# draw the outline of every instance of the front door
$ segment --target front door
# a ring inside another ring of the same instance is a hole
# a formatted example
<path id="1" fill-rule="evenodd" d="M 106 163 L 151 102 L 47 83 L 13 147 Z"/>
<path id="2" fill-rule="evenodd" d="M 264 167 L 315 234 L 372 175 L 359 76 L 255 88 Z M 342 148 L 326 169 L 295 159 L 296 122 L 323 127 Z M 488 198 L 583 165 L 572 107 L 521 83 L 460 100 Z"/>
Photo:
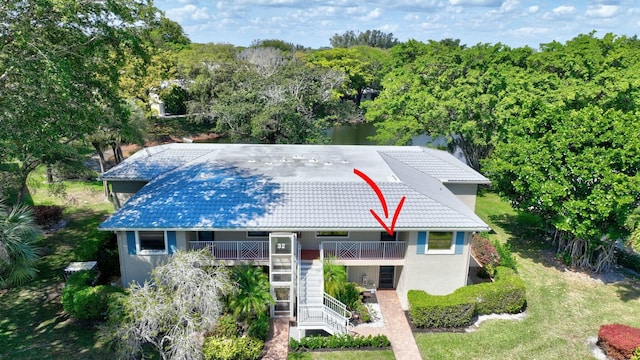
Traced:
<path id="1" fill-rule="evenodd" d="M 379 279 L 379 284 L 378 289 L 394 289 L 395 266 L 380 266 Z"/>

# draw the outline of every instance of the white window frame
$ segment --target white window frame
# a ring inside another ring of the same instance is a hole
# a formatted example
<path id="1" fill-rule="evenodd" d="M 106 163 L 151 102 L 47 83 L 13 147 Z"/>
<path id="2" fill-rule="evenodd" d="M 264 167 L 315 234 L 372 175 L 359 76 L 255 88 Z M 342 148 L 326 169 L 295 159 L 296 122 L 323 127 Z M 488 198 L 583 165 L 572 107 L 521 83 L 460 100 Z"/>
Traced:
<path id="1" fill-rule="evenodd" d="M 342 239 L 349 238 L 350 236 L 350 232 L 348 231 L 316 231 L 315 233 L 314 231 L 315 237 L 316 238 L 338 238 Z M 324 232 L 330 232 L 334 233 L 339 232 L 346 232 L 346 235 L 319 235 L 319 233 L 323 233 Z"/>
<path id="2" fill-rule="evenodd" d="M 455 254 L 455 247 L 456 243 L 455 240 L 457 235 L 456 231 L 433 231 L 433 233 L 448 233 L 450 232 L 452 235 L 451 240 L 451 244 L 449 248 L 450 249 L 430 249 L 429 246 L 432 243 L 428 240 L 432 232 L 430 231 L 426 234 L 427 238 L 426 239 L 425 254 Z"/>
<path id="3" fill-rule="evenodd" d="M 149 231 L 135 231 L 136 239 L 136 254 L 143 255 L 168 255 L 168 240 L 167 231 L 155 230 Z M 164 239 L 164 250 L 151 250 L 141 249 L 140 233 L 146 233 L 148 232 L 162 232 Z"/>

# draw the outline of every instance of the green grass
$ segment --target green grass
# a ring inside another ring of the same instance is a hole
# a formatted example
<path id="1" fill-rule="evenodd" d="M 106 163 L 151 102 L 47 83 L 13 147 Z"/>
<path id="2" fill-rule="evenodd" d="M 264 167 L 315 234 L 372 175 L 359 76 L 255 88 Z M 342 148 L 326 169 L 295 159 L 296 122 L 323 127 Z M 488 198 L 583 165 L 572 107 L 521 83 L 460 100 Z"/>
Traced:
<path id="1" fill-rule="evenodd" d="M 66 196 L 62 197 L 51 195 L 47 190 L 47 186 L 44 182 L 43 172 L 38 171 L 29 180 L 31 198 L 34 204 L 57 204 L 65 207 L 64 217 L 68 222 L 67 227 L 43 239 L 41 245 L 45 254 L 38 263 L 39 278 L 27 284 L 0 292 L 0 359 L 108 359 L 113 357 L 96 336 L 96 324 L 73 321 L 63 312 L 60 297 L 64 281 L 63 272 L 68 263 L 75 260 L 74 248 L 83 241 L 91 230 L 96 228 L 104 216 L 113 210 L 110 203 L 103 201 L 101 183 L 89 182 L 66 182 Z"/>
<path id="2" fill-rule="evenodd" d="M 359 360 L 365 358 L 371 360 L 391 360 L 395 359 L 394 355 L 392 350 L 374 350 L 368 351 L 338 351 L 316 352 L 289 353 L 287 360 L 320 360 L 324 359 L 331 360 Z"/>
<path id="3" fill-rule="evenodd" d="M 477 213 L 496 231 L 492 236 L 510 244 L 518 260 L 520 274 L 526 282 L 528 303 L 527 318 L 521 321 L 494 320 L 483 323 L 478 331 L 471 333 L 415 333 L 416 341 L 424 359 L 564 359 L 585 359 L 592 358 L 586 343 L 588 337 L 596 336 L 600 325 L 610 323 L 621 323 L 640 327 L 640 287 L 636 279 L 606 284 L 586 274 L 567 270 L 555 259 L 553 249 L 541 239 L 545 236 L 541 222 L 534 217 L 519 214 L 511 209 L 494 194 L 485 192 L 478 198 Z"/>

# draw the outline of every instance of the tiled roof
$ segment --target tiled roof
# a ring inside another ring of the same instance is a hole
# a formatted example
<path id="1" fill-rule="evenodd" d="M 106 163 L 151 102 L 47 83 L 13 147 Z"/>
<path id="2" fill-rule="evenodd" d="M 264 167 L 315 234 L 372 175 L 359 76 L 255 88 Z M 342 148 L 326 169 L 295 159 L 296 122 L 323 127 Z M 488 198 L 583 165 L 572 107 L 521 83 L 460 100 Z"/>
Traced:
<path id="1" fill-rule="evenodd" d="M 467 182 L 488 184 L 490 180 L 464 164 L 452 155 L 446 152 L 427 148 L 414 148 L 410 150 L 406 149 L 387 151 L 382 152 L 410 166 L 443 182 Z"/>
<path id="2" fill-rule="evenodd" d="M 370 176 L 381 189 L 389 208 L 388 225 L 402 195 L 407 197 L 396 224 L 396 229 L 461 229 L 480 230 L 489 228 L 471 211 L 461 211 L 462 203 L 436 180 L 414 187 L 421 173 L 400 169 L 397 174 L 378 151 L 397 153 L 393 147 L 361 147 L 305 146 L 247 145 L 223 146 L 200 145 L 203 150 L 198 153 L 196 143 L 177 147 L 182 160 L 172 164 L 169 149 L 129 159 L 120 165 L 128 169 L 157 169 L 149 165 L 139 166 L 135 164 L 153 159 L 152 164 L 166 164 L 166 170 L 162 174 L 139 171 L 127 172 L 114 168 L 110 175 L 130 176 L 134 179 L 143 179 L 142 175 L 153 175 L 152 180 L 100 226 L 104 229 L 292 229 L 381 229 L 380 225 L 370 213 L 371 208 L 384 219 L 384 214 L 379 199 L 369 185 L 352 172 L 356 167 Z M 411 179 L 408 183 L 401 180 L 400 176 Z M 288 150 L 289 157 L 283 159 Z"/>

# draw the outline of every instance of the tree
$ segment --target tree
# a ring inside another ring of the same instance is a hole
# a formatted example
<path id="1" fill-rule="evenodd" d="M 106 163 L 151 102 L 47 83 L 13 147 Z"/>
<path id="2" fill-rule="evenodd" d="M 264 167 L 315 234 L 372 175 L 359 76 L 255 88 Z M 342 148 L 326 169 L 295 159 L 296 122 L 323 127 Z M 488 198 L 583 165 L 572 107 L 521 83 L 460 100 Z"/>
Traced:
<path id="1" fill-rule="evenodd" d="M 126 108 L 119 93 L 118 82 L 125 55 L 142 56 L 144 52 L 140 45 L 139 30 L 143 23 L 153 17 L 156 11 L 148 2 L 135 0 L 87 1 L 80 0 L 60 1 L 41 0 L 25 1 L 1 0 L 0 8 L 0 139 L 5 161 L 17 161 L 20 186 L 18 201 L 25 195 L 27 175 L 39 165 L 64 161 L 73 151 L 72 141 L 81 139 L 102 123 L 105 108 L 126 118 Z"/>
<path id="2" fill-rule="evenodd" d="M 214 259 L 208 251 L 197 252 L 177 252 L 163 265 L 157 267 L 151 272 L 151 280 L 142 284 L 132 283 L 129 288 L 129 294 L 123 297 L 118 305 L 113 307 L 109 315 L 109 323 L 101 331 L 103 337 L 114 343 L 116 349 L 122 358 L 136 358 L 143 355 L 146 344 L 150 345 L 157 350 L 163 359 L 190 359 L 202 357 L 202 334 L 213 330 L 224 307 L 222 299 L 233 291 L 233 283 L 230 279 L 228 271 L 224 266 L 214 267 L 209 265 Z"/>
<path id="3" fill-rule="evenodd" d="M 337 264 L 331 259 L 325 259 L 323 266 L 324 291 L 333 297 L 337 297 L 340 293 L 345 287 L 347 283 L 347 272 L 345 267 L 341 265 Z"/>
<path id="4" fill-rule="evenodd" d="M 34 221 L 30 208 L 22 204 L 17 205 L 11 209 L 0 201 L 0 286 L 4 287 L 22 284 L 36 276 L 37 272 L 36 264 L 39 257 L 39 253 L 36 243 L 40 238 L 40 232 L 38 227 Z"/>
<path id="5" fill-rule="evenodd" d="M 572 265 L 599 271 L 606 269 L 613 261 L 614 241 L 626 236 L 630 229 L 625 226 L 631 213 L 640 203 L 640 123 L 637 117 L 639 105 L 637 84 L 640 79 L 638 64 L 640 44 L 636 38 L 616 37 L 608 33 L 600 40 L 592 34 L 579 36 L 562 45 L 556 42 L 543 45 L 540 52 L 531 55 L 526 61 L 532 65 L 527 78 L 522 80 L 519 100 L 511 102 L 513 120 L 507 124 L 503 141 L 497 142 L 492 157 L 486 161 L 485 169 L 494 187 L 518 209 L 540 215 L 556 232 L 555 240 L 560 253 L 570 257 Z"/>
<path id="6" fill-rule="evenodd" d="M 269 305 L 274 303 L 274 300 L 270 293 L 270 287 L 267 274 L 263 272 L 261 267 L 249 265 L 235 266 L 232 271 L 232 279 L 237 285 L 237 291 L 229 298 L 229 309 L 237 316 L 242 319 L 251 319 L 268 314 Z"/>
<path id="7" fill-rule="evenodd" d="M 398 44 L 398 40 L 393 35 L 393 33 L 385 33 L 379 30 L 367 30 L 364 32 L 354 32 L 352 29 L 341 34 L 334 34 L 330 40 L 331 46 L 335 48 L 348 48 L 359 45 L 363 45 L 385 49 L 390 48 Z"/>

